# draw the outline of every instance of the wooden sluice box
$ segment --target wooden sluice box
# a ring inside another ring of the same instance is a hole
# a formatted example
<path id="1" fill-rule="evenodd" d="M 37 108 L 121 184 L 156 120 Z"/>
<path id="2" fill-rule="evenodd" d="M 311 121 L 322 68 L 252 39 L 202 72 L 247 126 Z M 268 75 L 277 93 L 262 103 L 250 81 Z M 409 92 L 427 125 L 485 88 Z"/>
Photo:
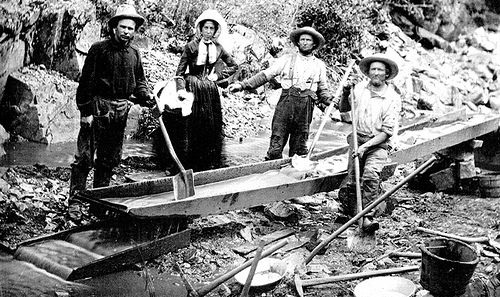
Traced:
<path id="1" fill-rule="evenodd" d="M 113 220 L 103 221 L 85 226 L 75 228 L 61 232 L 28 240 L 20 243 L 14 253 L 14 259 L 31 263 L 38 267 L 69 281 L 102 275 L 126 269 L 132 265 L 179 249 L 188 246 L 190 242 L 190 231 L 187 227 L 187 221 L 174 218 L 159 220 L 134 220 L 122 218 Z"/>
<path id="2" fill-rule="evenodd" d="M 338 148 L 316 154 L 310 159 L 318 161 L 318 165 L 313 170 L 301 171 L 291 166 L 291 158 L 263 162 L 194 173 L 195 195 L 181 200 L 174 199 L 171 177 L 166 177 L 89 190 L 78 193 L 76 198 L 139 218 L 156 218 L 178 216 L 201 216 L 222 213 L 232 210 L 245 209 L 251 207 L 337 189 L 346 175 L 348 146 L 344 144 Z M 389 154 L 393 162 L 386 167 L 389 176 L 395 168 L 394 164 L 403 164 L 470 140 L 498 129 L 500 116 L 479 114 L 467 116 L 463 108 L 446 114 L 438 118 L 420 118 L 402 126 L 398 136 L 410 143 Z"/>

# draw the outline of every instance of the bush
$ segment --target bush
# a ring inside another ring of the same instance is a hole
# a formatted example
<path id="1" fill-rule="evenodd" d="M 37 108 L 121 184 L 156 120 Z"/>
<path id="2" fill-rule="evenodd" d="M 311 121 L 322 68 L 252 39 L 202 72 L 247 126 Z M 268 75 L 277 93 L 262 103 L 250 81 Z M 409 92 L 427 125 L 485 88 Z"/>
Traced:
<path id="1" fill-rule="evenodd" d="M 342 64 L 346 64 L 351 57 L 357 55 L 364 44 L 363 36 L 364 32 L 368 30 L 371 24 L 370 17 L 372 11 L 375 6 L 372 1 L 360 0 L 322 0 L 318 1 L 310 0 L 301 7 L 297 16 L 297 27 L 311 26 L 320 32 L 326 38 L 326 44 L 318 53 L 325 61 L 328 65 Z"/>

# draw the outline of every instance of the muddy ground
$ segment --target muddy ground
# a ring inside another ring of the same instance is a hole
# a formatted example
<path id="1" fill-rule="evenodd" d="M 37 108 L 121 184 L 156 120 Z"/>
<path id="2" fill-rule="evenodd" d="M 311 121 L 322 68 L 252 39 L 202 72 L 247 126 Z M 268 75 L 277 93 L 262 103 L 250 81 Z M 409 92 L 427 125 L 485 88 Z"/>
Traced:
<path id="1" fill-rule="evenodd" d="M 380 218 L 381 228 L 377 233 L 376 243 L 349 249 L 347 242 L 356 229 L 349 229 L 331 242 L 325 253 L 314 257 L 311 263 L 305 267 L 300 265 L 312 248 L 315 237 L 325 238 L 347 221 L 336 201 L 337 192 L 323 193 L 297 200 L 286 201 L 283 207 L 291 209 L 291 215 L 284 219 L 273 216 L 266 206 L 230 212 L 226 214 L 193 219 L 190 225 L 193 230 L 191 246 L 139 265 L 144 270 L 157 270 L 175 274 L 174 263 L 178 262 L 192 283 L 200 286 L 247 260 L 233 250 L 248 244 L 249 239 L 255 243 L 262 236 L 281 230 L 293 230 L 294 234 L 289 240 L 303 245 L 299 248 L 275 254 L 279 258 L 286 259 L 289 270 L 297 265 L 302 278 L 317 278 L 380 269 L 420 264 L 420 258 L 388 257 L 374 261 L 378 257 L 390 251 L 419 252 L 418 246 L 431 236 L 417 231 L 418 226 L 463 236 L 478 237 L 500 233 L 500 199 L 490 198 L 480 198 L 476 190 L 469 190 L 467 194 L 452 194 L 424 192 L 405 186 L 392 196 L 398 204 L 391 215 Z M 81 220 L 75 221 L 67 216 L 67 197 L 69 182 L 69 168 L 49 168 L 43 165 L 4 167 L 0 169 L 0 175 L 4 181 L 0 186 L 0 242 L 13 249 L 22 240 L 92 222 L 98 219 L 89 215 L 85 206 Z M 356 280 L 305 288 L 306 296 L 352 296 L 353 289 L 360 280 Z M 130 158 L 125 160 L 116 171 L 112 184 L 126 183 L 128 174 L 154 170 L 154 165 L 146 158 Z M 291 272 L 277 286 L 251 291 L 251 296 L 297 296 L 292 281 Z M 215 290 L 208 296 L 239 296 L 242 286 L 232 279 Z M 482 257 L 476 269 L 476 275 L 494 275 L 498 268 L 498 264 L 493 257 Z M 385 183 L 386 189 L 391 187 L 413 170 L 412 164 L 397 167 L 396 174 Z M 418 285 L 420 273 L 416 271 L 402 275 Z"/>

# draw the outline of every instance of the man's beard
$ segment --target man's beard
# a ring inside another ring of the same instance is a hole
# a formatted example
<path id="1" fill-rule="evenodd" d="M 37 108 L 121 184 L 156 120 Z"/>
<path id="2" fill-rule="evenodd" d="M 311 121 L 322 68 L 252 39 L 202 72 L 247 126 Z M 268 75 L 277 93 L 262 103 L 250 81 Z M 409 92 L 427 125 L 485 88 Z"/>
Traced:
<path id="1" fill-rule="evenodd" d="M 377 78 L 372 78 L 370 82 L 374 87 L 379 87 L 383 85 L 385 83 L 384 80 Z"/>

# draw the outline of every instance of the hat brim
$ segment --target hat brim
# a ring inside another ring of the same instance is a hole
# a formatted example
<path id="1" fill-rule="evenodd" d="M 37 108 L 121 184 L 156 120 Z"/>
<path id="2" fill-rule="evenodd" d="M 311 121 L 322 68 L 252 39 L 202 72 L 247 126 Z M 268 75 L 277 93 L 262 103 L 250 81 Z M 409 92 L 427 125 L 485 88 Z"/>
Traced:
<path id="1" fill-rule="evenodd" d="M 300 37 L 302 34 L 306 34 L 310 35 L 314 38 L 317 45 L 316 44 L 315 50 L 319 49 L 323 47 L 325 43 L 325 40 L 322 34 L 311 28 L 298 28 L 290 33 L 290 39 L 295 46 L 298 46 L 298 42 Z"/>
<path id="2" fill-rule="evenodd" d="M 113 16 L 113 17 L 109 19 L 108 23 L 109 27 L 115 27 L 120 20 L 125 19 L 131 19 L 135 21 L 136 23 L 136 29 L 143 25 L 145 21 L 144 17 L 140 16 L 142 15 L 134 14 L 124 14 L 126 15 L 121 15 Z"/>
<path id="3" fill-rule="evenodd" d="M 396 77 L 399 72 L 399 68 L 395 62 L 391 59 L 385 57 L 375 56 L 370 56 L 372 57 L 367 57 L 361 60 L 359 64 L 359 69 L 360 67 L 361 72 L 368 76 L 371 63 L 376 62 L 381 62 L 385 64 L 390 72 L 389 77 L 388 75 L 387 80 L 394 79 L 392 78 Z"/>
<path id="4" fill-rule="evenodd" d="M 221 35 L 223 31 L 225 31 L 227 26 L 226 22 L 222 16 L 215 10 L 210 9 L 206 10 L 196 19 L 195 24 L 196 35 L 200 37 L 201 37 L 201 32 L 200 23 L 210 20 L 218 24 L 218 29 L 214 34 L 214 38 L 216 39 Z"/>

